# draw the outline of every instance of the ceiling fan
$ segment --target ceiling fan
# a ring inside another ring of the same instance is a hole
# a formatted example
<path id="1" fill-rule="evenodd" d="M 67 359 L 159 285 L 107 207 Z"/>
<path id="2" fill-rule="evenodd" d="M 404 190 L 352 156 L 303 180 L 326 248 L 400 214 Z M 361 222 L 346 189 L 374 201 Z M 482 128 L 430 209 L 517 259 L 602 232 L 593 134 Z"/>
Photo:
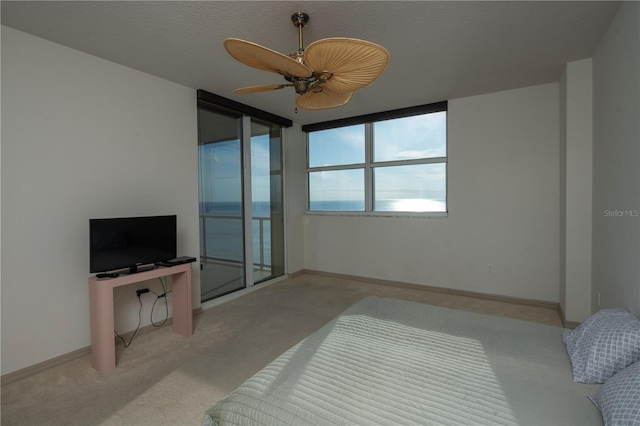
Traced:
<path id="1" fill-rule="evenodd" d="M 336 37 L 323 39 L 313 42 L 305 49 L 303 45 L 303 29 L 309 21 L 309 14 L 302 12 L 296 12 L 290 17 L 293 23 L 299 30 L 299 48 L 295 53 L 285 55 L 252 42 L 230 37 L 224 41 L 224 46 L 231 56 L 248 66 L 267 71 L 281 74 L 288 83 L 246 87 L 234 90 L 235 94 L 251 93 L 275 90 L 293 86 L 297 95 L 296 106 L 308 110 L 320 110 L 343 106 L 353 98 L 354 92 L 369 85 L 383 73 L 389 61 L 389 53 L 385 48 L 372 42 L 351 38 Z"/>

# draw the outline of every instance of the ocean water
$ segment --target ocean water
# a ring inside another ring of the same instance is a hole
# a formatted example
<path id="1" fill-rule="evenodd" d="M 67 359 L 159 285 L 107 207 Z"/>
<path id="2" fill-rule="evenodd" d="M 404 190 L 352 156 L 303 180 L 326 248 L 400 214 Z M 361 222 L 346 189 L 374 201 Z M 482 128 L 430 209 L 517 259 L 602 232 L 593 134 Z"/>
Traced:
<path id="1" fill-rule="evenodd" d="M 446 201 L 438 199 L 414 199 L 406 198 L 404 199 L 383 199 L 375 201 L 374 210 L 382 212 L 446 212 Z M 323 201 L 312 201 L 310 203 L 310 210 L 315 211 L 356 211 L 365 212 L 365 204 L 364 200 L 345 200 Z"/>
<path id="2" fill-rule="evenodd" d="M 201 252 L 212 258 L 242 262 L 244 249 L 241 202 L 202 202 L 200 206 L 201 222 L 201 231 L 205 233 L 206 238 L 201 241 Z M 253 252 L 254 264 L 262 263 L 267 266 L 271 266 L 271 235 L 270 202 L 254 202 L 252 206 L 253 210 L 252 230 Z M 442 200 L 412 199 L 392 199 L 388 200 L 376 200 L 375 209 L 379 211 L 391 212 L 395 211 L 424 212 L 446 212 L 446 202 Z M 364 200 L 339 200 L 335 201 L 310 201 L 311 210 L 322 211 L 364 211 Z M 262 262 L 261 259 L 261 246 L 262 248 Z"/>
<path id="3" fill-rule="evenodd" d="M 446 199 L 426 199 L 422 198 L 418 199 L 405 198 L 403 199 L 384 199 L 376 200 L 374 208 L 376 211 L 417 212 L 446 212 Z M 364 200 L 328 200 L 314 201 L 313 199 L 310 203 L 310 210 L 315 211 L 365 211 L 365 204 Z M 200 207 L 201 215 L 228 216 L 241 217 L 241 203 L 237 202 L 201 202 Z M 254 202 L 252 205 L 254 218 L 270 218 L 270 202 Z"/>

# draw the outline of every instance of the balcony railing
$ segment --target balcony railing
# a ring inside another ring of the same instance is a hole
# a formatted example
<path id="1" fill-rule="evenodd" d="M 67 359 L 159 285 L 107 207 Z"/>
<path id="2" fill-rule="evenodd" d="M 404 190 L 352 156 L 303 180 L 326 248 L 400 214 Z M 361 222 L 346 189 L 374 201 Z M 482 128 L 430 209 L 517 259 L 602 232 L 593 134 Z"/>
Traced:
<path id="1" fill-rule="evenodd" d="M 201 249 L 202 257 L 205 263 L 209 261 L 214 262 L 226 262 L 234 264 L 242 264 L 244 259 L 243 218 L 238 216 L 226 215 L 200 214 Z M 271 268 L 271 250 L 270 231 L 271 219 L 267 217 L 252 217 L 253 229 L 253 267 L 262 270 Z"/>

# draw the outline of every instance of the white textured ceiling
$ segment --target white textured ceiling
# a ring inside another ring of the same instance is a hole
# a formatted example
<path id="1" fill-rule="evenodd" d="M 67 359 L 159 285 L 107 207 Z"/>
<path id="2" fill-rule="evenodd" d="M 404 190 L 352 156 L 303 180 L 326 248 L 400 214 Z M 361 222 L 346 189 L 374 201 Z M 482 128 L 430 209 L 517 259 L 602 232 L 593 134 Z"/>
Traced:
<path id="1" fill-rule="evenodd" d="M 186 1 L 1 1 L 2 24 L 163 78 L 196 89 L 202 89 L 291 119 L 304 124 L 411 106 L 559 80 L 565 62 L 591 57 L 619 6 L 620 2 L 572 1 L 566 2 L 486 1 Z M 312 17 L 304 32 L 305 45 L 325 37 L 353 37 L 375 42 L 389 49 L 391 60 L 385 73 L 370 86 L 356 92 L 354 99 L 344 107 L 322 111 L 294 111 L 295 92 L 290 88 L 272 92 L 238 95 L 231 92 L 238 87 L 285 82 L 279 75 L 250 68 L 234 60 L 222 47 L 224 38 L 234 37 L 252 41 L 286 54 L 293 52 L 298 48 L 298 32 L 289 19 L 294 11 L 305 11 Z"/>

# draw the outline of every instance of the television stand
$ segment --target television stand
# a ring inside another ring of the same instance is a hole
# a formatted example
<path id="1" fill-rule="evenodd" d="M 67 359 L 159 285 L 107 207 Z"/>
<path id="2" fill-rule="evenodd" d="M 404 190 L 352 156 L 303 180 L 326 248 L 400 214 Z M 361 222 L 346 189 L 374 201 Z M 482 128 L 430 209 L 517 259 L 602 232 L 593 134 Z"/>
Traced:
<path id="1" fill-rule="evenodd" d="M 88 281 L 90 297 L 91 347 L 91 363 L 95 369 L 102 372 L 111 370 L 116 367 L 115 341 L 114 334 L 114 307 L 113 288 L 166 276 L 172 276 L 172 282 L 173 332 L 190 337 L 193 333 L 192 289 L 191 278 L 191 263 L 169 267 L 159 267 L 151 270 L 128 275 L 123 275 L 113 278 L 106 278 L 90 277 Z"/>

